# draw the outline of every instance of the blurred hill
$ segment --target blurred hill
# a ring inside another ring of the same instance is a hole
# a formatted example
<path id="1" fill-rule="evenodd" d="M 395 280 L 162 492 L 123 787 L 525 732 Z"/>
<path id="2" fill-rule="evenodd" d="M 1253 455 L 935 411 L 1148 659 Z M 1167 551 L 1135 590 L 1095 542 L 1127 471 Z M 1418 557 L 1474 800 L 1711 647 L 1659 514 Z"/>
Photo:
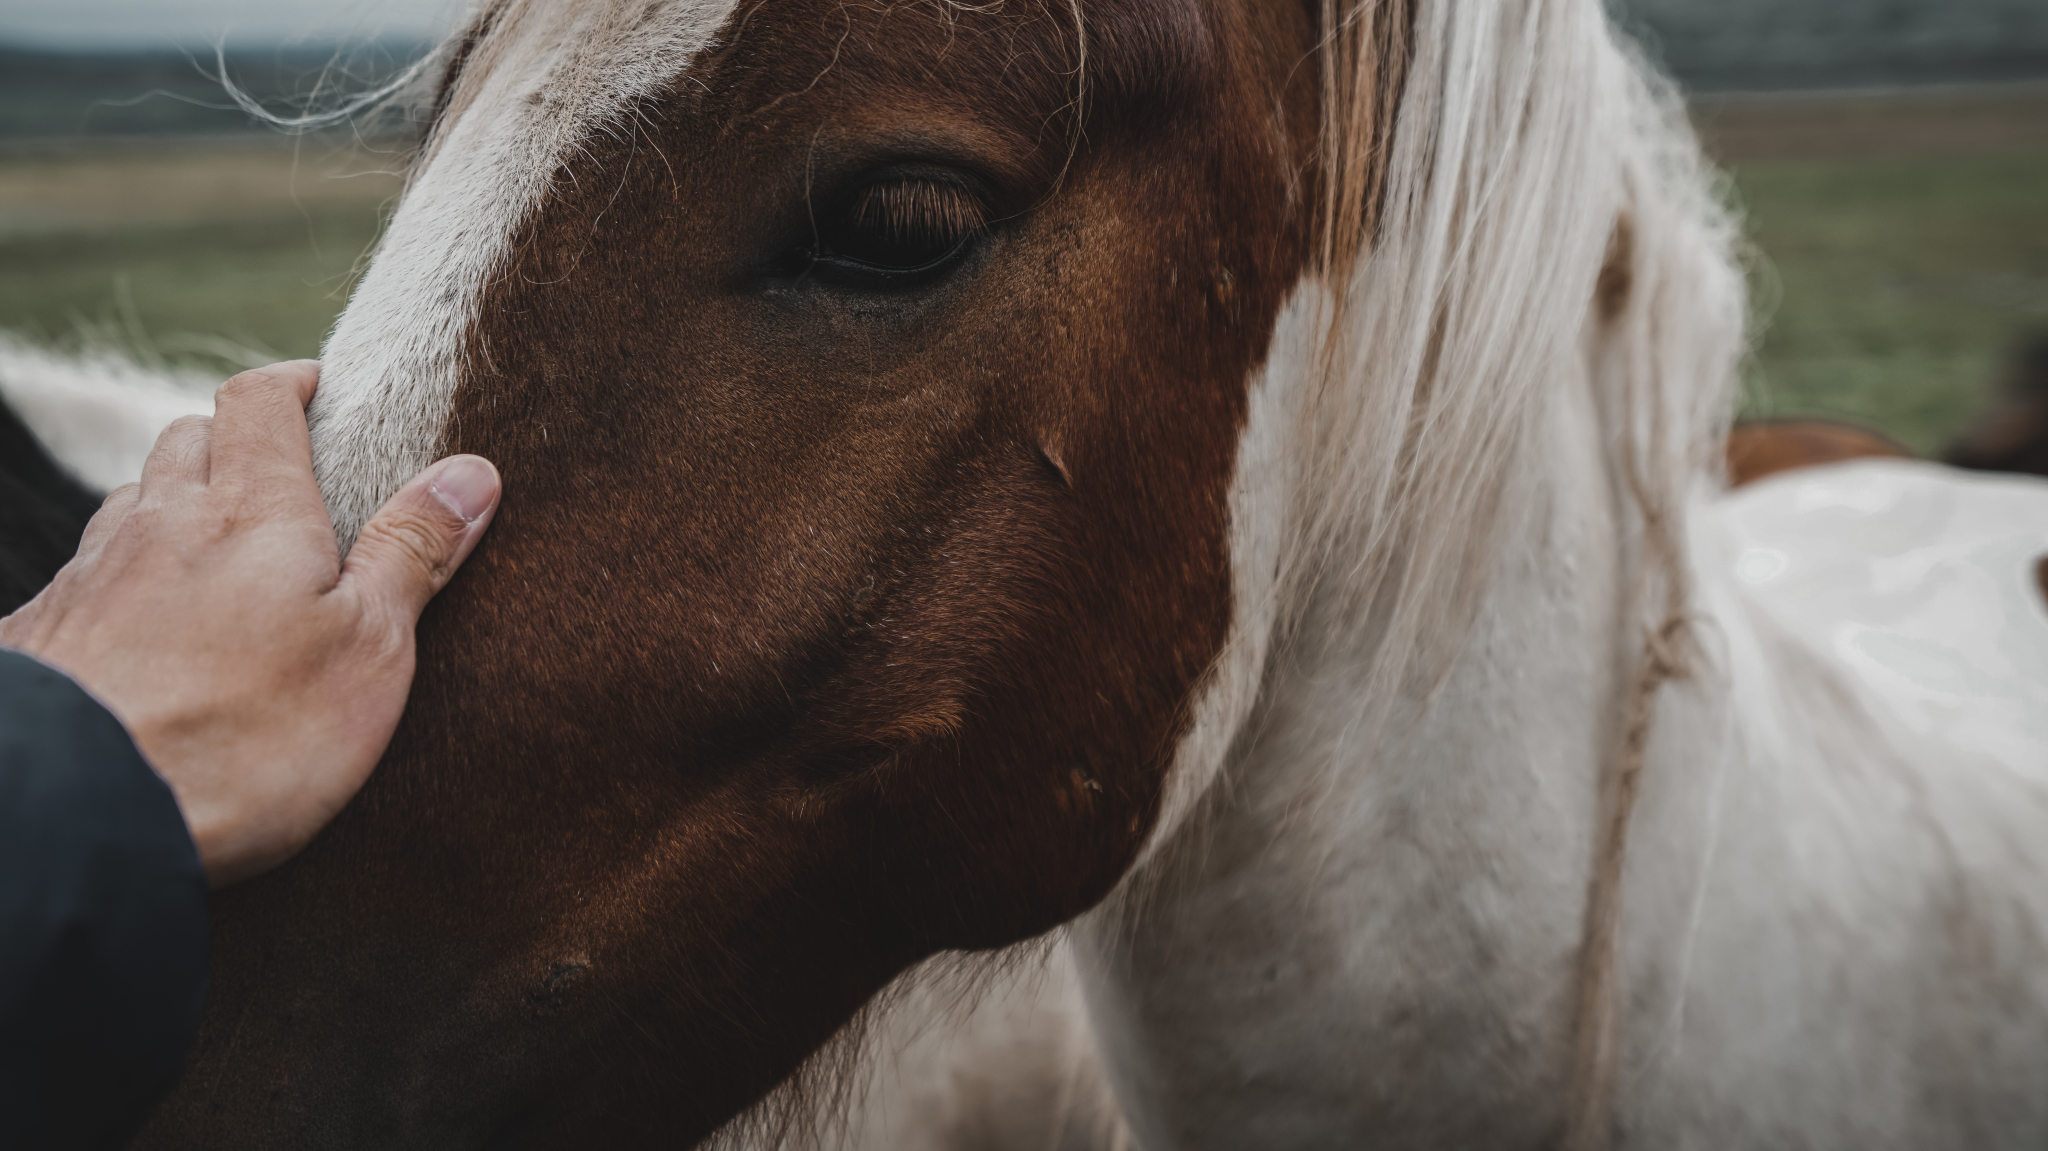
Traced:
<path id="1" fill-rule="evenodd" d="M 199 135 L 267 131 L 231 103 L 214 77 L 222 65 L 212 54 L 175 51 L 96 53 L 38 50 L 0 45 L 0 137 L 22 138 Z M 230 50 L 225 57 L 226 74 L 271 111 L 288 115 L 330 103 L 337 95 L 365 90 L 388 78 L 428 49 L 423 43 L 372 43 L 342 49 L 334 46 L 298 46 L 261 50 Z"/>
<path id="2" fill-rule="evenodd" d="M 1768 91 L 2048 80 L 2048 0 L 1609 0 L 1616 17 L 1692 91 Z"/>
<path id="3" fill-rule="evenodd" d="M 1608 0 L 1617 18 L 1693 92 L 1780 91 L 2048 79 L 2048 0 Z M 219 67 L 211 54 L 176 51 L 97 53 L 54 51 L 0 45 L 0 138 L 222 134 L 258 128 L 244 112 L 230 106 L 211 74 Z M 302 45 L 227 53 L 227 74 L 274 112 L 294 113 L 376 85 L 429 49 L 423 42 L 401 40 L 338 46 Z"/>

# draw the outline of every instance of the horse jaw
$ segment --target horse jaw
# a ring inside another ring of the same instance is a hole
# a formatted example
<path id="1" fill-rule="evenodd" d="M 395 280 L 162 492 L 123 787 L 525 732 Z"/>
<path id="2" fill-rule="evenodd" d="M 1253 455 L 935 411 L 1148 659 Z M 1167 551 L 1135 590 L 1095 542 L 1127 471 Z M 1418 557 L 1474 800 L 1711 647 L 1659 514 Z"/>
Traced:
<path id="1" fill-rule="evenodd" d="M 907 971 L 876 996 L 866 1014 L 811 1063 L 824 1078 L 851 1072 L 837 1091 L 816 1091 L 804 1072 L 726 1126 L 708 1145 L 715 1151 L 882 1151 L 1040 1151 L 1045 1148 L 1115 1150 L 1136 1145 L 1124 1120 L 1077 963 L 1071 926 L 994 953 L 947 953 Z M 1233 620 L 1223 648 L 1194 695 L 1190 725 L 1177 748 L 1155 825 L 1132 867 L 1128 886 L 1159 878 L 1155 863 L 1196 815 L 1198 807 L 1230 762 L 1233 746 L 1257 703 L 1280 616 L 1282 539 L 1300 478 L 1292 451 L 1330 307 L 1328 291 L 1312 276 L 1301 281 L 1277 318 L 1267 359 L 1249 383 L 1247 412 L 1228 496 Z"/>

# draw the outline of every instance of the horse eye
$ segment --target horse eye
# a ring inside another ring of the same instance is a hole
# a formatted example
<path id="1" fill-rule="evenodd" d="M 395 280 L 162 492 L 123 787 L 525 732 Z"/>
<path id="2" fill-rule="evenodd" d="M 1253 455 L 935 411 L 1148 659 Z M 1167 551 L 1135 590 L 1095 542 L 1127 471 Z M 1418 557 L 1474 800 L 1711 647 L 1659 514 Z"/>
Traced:
<path id="1" fill-rule="evenodd" d="M 813 260 L 847 269 L 898 275 L 935 271 L 987 228 L 986 212 L 979 198 L 957 185 L 926 179 L 904 179 L 870 185 L 857 193 L 829 222 L 821 220 Z"/>

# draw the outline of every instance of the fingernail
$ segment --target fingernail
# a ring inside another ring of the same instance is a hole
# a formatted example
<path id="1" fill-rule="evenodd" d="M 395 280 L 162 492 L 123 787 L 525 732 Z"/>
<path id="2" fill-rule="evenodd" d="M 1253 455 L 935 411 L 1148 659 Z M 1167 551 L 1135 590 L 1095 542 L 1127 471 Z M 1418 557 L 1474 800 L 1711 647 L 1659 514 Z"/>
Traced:
<path id="1" fill-rule="evenodd" d="M 472 523 L 496 503 L 501 485 L 498 473 L 489 462 L 479 457 L 466 455 L 451 458 L 429 484 L 430 492 L 466 523 Z"/>

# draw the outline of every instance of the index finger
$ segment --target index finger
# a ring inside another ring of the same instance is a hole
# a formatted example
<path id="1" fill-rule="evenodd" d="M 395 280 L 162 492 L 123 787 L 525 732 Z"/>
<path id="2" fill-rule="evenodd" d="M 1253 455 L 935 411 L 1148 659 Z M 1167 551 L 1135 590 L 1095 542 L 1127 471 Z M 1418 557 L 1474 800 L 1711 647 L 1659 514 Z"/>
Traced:
<path id="1" fill-rule="evenodd" d="M 299 359 L 243 372 L 228 380 L 217 392 L 211 435 L 212 451 L 209 483 L 267 487 L 282 480 L 310 477 L 311 449 L 304 411 L 318 383 L 319 362 Z"/>

